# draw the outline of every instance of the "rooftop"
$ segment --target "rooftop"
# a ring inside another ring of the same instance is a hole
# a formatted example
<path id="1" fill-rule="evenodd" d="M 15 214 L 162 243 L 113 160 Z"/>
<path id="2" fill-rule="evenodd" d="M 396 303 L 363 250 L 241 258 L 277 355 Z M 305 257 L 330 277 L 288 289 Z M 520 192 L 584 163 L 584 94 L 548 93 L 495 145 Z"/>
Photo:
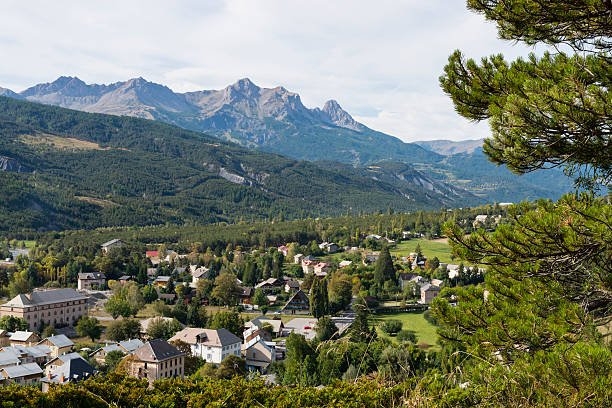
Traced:
<path id="1" fill-rule="evenodd" d="M 106 247 L 117 244 L 124 243 L 119 239 L 114 239 L 112 240 L 107 242 L 101 245 L 102 247 Z"/>
<path id="2" fill-rule="evenodd" d="M 15 331 L 13 335 L 10 338 L 11 341 L 27 341 L 31 336 L 36 334 L 34 332 L 26 331 Z"/>
<path id="3" fill-rule="evenodd" d="M 185 355 L 166 341 L 161 339 L 155 339 L 149 341 L 139 348 L 134 351 L 135 356 L 142 361 L 155 362 L 163 361 L 172 358 Z"/>
<path id="4" fill-rule="evenodd" d="M 33 375 L 37 375 L 37 374 L 42 376 L 43 370 L 35 363 L 20 364 L 22 365 L 4 367 L 2 369 L 4 376 L 10 379 L 28 376 Z"/>
<path id="5" fill-rule="evenodd" d="M 78 381 L 89 377 L 97 372 L 87 361 L 77 354 L 77 356 L 72 356 L 62 365 L 57 367 L 53 370 L 51 372 L 50 378 L 46 377 L 41 380 L 47 382 L 61 383 L 62 384 L 73 381 Z"/>
<path id="6" fill-rule="evenodd" d="M 40 342 L 44 342 L 46 339 L 50 342 L 55 346 L 60 348 L 73 346 L 74 344 L 68 337 L 62 334 L 58 335 L 57 335 L 49 337 Z"/>
<path id="7" fill-rule="evenodd" d="M 198 343 L 210 346 L 223 346 L 242 342 L 242 340 L 224 328 L 218 330 L 197 328 L 185 328 L 174 335 L 169 341 L 181 340 L 182 341 L 189 344 L 194 344 Z"/>
<path id="8" fill-rule="evenodd" d="M 30 294 L 19 294 L 2 306 L 21 308 L 42 305 L 52 304 L 69 301 L 80 300 L 87 300 L 88 298 L 80 294 L 75 290 L 71 288 L 63 288 L 59 289 L 52 289 L 39 291 L 35 291 Z"/>

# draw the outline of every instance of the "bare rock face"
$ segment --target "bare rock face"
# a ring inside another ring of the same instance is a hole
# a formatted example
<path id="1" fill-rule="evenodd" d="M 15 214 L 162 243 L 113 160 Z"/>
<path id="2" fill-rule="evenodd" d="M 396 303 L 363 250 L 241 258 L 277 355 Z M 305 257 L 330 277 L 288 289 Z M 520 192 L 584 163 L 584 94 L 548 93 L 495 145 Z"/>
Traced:
<path id="1" fill-rule="evenodd" d="M 205 90 L 177 94 L 167 87 L 138 78 L 106 85 L 88 84 L 75 77 L 61 77 L 53 82 L 36 85 L 18 94 L 13 93 L 8 96 L 90 112 L 132 116 L 166 122 L 191 130 L 205 132 L 253 148 L 259 148 L 300 160 L 333 160 L 354 164 L 362 164 L 384 160 L 431 162 L 438 160 L 440 156 L 411 143 L 405 143 L 395 137 L 375 131 L 358 122 L 334 100 L 327 101 L 322 108 L 311 109 L 304 106 L 299 95 L 282 87 L 262 88 L 253 83 L 249 78 L 244 78 L 220 90 Z"/>
<path id="2" fill-rule="evenodd" d="M 0 171 L 19 172 L 30 172 L 30 169 L 24 166 L 18 161 L 9 157 L 4 156 L 0 156 Z"/>
<path id="3" fill-rule="evenodd" d="M 7 88 L 0 87 L 0 96 L 11 97 L 11 98 L 20 99 L 24 99 L 20 94 L 16 93 L 11 90 Z"/>
<path id="4" fill-rule="evenodd" d="M 342 109 L 338 102 L 334 100 L 330 100 L 325 103 L 323 108 L 320 114 L 331 123 L 337 126 L 345 128 L 354 130 L 359 132 L 363 131 L 367 129 L 367 127 L 360 123 L 354 120 L 352 116 Z"/>
<path id="5" fill-rule="evenodd" d="M 36 85 L 18 94 L 0 87 L 1 95 L 91 112 L 106 113 L 161 119 L 173 113 L 190 116 L 189 120 L 203 122 L 205 132 L 207 127 L 229 131 L 258 132 L 268 127 L 261 123 L 267 119 L 284 122 L 329 125 L 360 131 L 368 128 L 357 122 L 333 100 L 328 101 L 323 108 L 308 109 L 303 104 L 299 95 L 289 91 L 282 87 L 270 88 L 260 88 L 247 78 L 243 78 L 221 90 L 207 90 L 183 93 L 176 93 L 167 87 L 138 78 L 106 85 L 88 84 L 76 77 L 61 77 L 53 82 Z"/>

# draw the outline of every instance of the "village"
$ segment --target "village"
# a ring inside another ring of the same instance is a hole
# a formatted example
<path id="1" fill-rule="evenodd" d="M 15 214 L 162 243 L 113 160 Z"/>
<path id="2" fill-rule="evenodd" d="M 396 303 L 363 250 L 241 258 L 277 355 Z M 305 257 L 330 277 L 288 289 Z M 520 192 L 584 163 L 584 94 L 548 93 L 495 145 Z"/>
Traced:
<path id="1" fill-rule="evenodd" d="M 418 244 L 413 252 L 391 258 L 388 249 L 396 247 L 396 241 L 376 234 L 364 236 L 361 247 L 341 246 L 333 242 L 324 242 L 308 247 L 292 243 L 265 250 L 231 250 L 232 265 L 240 265 L 238 259 L 266 259 L 271 266 L 254 274 L 255 265 L 248 260 L 242 277 L 227 273 L 214 262 L 215 257 L 195 257 L 191 254 L 180 254 L 161 245 L 158 250 L 145 250 L 146 274 L 123 274 L 110 280 L 103 271 L 78 273 L 75 288 L 33 288 L 29 293 L 20 293 L 0 306 L 0 321 L 13 330 L 0 329 L 0 384 L 41 384 L 44 391 L 51 383 L 62 384 L 79 381 L 118 366 L 131 376 L 152 382 L 169 377 L 181 377 L 193 373 L 193 369 L 186 370 L 186 360 L 216 368 L 233 359 L 241 359 L 246 370 L 259 373 L 274 381 L 270 366 L 285 359 L 287 339 L 293 332 L 312 342 L 320 332 L 320 319 L 324 316 L 335 337 L 341 337 L 351 326 L 357 317 L 352 305 L 358 297 L 373 314 L 411 312 L 422 313 L 450 282 L 455 282 L 459 276 L 482 277 L 484 270 L 466 267 L 425 257 Z M 149 318 L 134 319 L 138 311 L 116 312 L 114 304 L 126 291 L 140 303 L 136 308 L 154 310 Z M 119 238 L 100 244 L 100 263 L 116 255 L 130 246 Z M 109 335 L 112 324 L 135 322 L 132 332 Z M 211 322 L 225 313 L 228 321 L 212 328 Z M 195 313 L 202 315 L 207 327 L 198 327 Z M 418 235 L 405 231 L 401 238 L 409 241 Z M 388 269 L 386 277 L 375 276 L 380 268 Z M 318 287 L 326 287 L 330 287 L 320 299 Z M 193 316 L 180 318 L 181 307 Z M 27 257 L 27 251 L 21 250 L 16 256 Z M 313 304 L 323 301 L 326 305 L 323 309 Z M 91 336 L 91 342 L 83 343 L 83 336 Z M 215 309 L 208 316 L 202 311 Z"/>

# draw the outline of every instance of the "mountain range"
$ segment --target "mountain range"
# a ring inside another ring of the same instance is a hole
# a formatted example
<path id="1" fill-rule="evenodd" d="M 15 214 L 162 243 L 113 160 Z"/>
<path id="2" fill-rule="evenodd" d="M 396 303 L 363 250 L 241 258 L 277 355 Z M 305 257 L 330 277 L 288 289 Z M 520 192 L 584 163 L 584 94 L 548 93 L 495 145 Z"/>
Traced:
<path id="1" fill-rule="evenodd" d="M 383 160 L 434 162 L 439 156 L 417 145 L 403 142 L 398 138 L 375 131 L 356 121 L 334 100 L 327 101 L 322 108 L 310 109 L 304 106 L 299 95 L 282 87 L 270 88 L 260 88 L 246 77 L 220 90 L 205 90 L 177 94 L 167 87 L 138 78 L 106 85 L 88 84 L 75 77 L 61 77 L 53 82 L 35 85 L 18 94 L 9 90 L 4 90 L 5 96 L 16 97 L 31 101 L 91 112 L 132 116 L 166 122 L 191 130 L 200 131 L 249 147 L 272 152 L 296 159 L 311 160 L 331 160 L 354 164 L 367 164 Z"/>
<path id="2" fill-rule="evenodd" d="M 473 140 L 456 141 L 442 140 L 418 141 L 414 142 L 414 143 L 426 149 L 445 156 L 464 153 L 472 153 L 474 152 L 483 145 L 484 139 L 477 139 Z"/>
<path id="3" fill-rule="evenodd" d="M 292 159 L 313 161 L 329 170 L 341 168 L 376 180 L 381 175 L 373 174 L 373 167 L 398 169 L 407 164 L 411 171 L 418 171 L 422 179 L 444 183 L 457 191 L 466 190 L 487 202 L 547 198 L 555 199 L 572 188 L 571 182 L 562 172 L 555 170 L 540 171 L 517 177 L 505 168 L 489 162 L 481 150 L 482 140 L 455 142 L 442 140 L 407 143 L 393 136 L 373 130 L 358 122 L 334 100 L 327 101 L 322 108 L 308 108 L 304 106 L 299 95 L 282 87 L 260 88 L 246 77 L 220 90 L 206 90 L 182 93 L 173 92 L 170 88 L 139 78 L 107 85 L 87 84 L 78 78 L 64 76 L 50 83 L 39 84 L 18 93 L 0 87 L 0 95 L 90 112 L 129 116 L 160 121 L 236 143 L 245 147 L 279 154 Z M 406 181 L 396 177 L 394 181 L 404 186 Z M 342 167 L 338 162 L 350 165 Z"/>
<path id="4" fill-rule="evenodd" d="M 454 188 L 404 165 L 398 168 L 380 166 L 372 173 L 349 165 L 319 166 L 307 161 L 297 161 L 271 153 L 252 150 L 200 133 L 155 121 L 124 116 L 89 113 L 0 96 L 0 184 L 3 190 L 0 196 L 0 230 L 28 229 L 49 230 L 176 223 L 237 222 L 241 220 L 330 216 L 389 209 L 411 211 L 482 204 L 484 200 L 460 188 Z"/>

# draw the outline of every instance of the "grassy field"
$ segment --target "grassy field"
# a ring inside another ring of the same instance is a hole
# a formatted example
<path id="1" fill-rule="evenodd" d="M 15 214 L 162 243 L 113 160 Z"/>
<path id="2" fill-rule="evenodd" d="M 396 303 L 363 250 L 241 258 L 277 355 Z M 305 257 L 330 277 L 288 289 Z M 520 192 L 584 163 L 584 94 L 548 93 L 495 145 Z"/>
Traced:
<path id="1" fill-rule="evenodd" d="M 408 256 L 411 252 L 415 252 L 416 244 L 420 245 L 423 255 L 429 259 L 434 257 L 438 258 L 441 263 L 452 263 L 451 256 L 451 250 L 445 240 L 436 240 L 412 239 L 411 240 L 400 242 L 396 247 L 391 249 L 391 254 L 398 257 L 404 256 Z"/>
<path id="2" fill-rule="evenodd" d="M 415 332 L 419 343 L 427 344 L 428 345 L 435 349 L 439 348 L 437 341 L 438 338 L 435 326 L 431 324 L 423 317 L 423 313 L 400 313 L 396 314 L 390 314 L 373 316 L 377 324 L 378 324 L 385 320 L 396 319 L 402 321 L 404 330 L 411 330 Z M 377 331 L 379 336 L 389 338 L 394 342 L 398 342 L 395 338 L 387 335 L 377 325 Z"/>

